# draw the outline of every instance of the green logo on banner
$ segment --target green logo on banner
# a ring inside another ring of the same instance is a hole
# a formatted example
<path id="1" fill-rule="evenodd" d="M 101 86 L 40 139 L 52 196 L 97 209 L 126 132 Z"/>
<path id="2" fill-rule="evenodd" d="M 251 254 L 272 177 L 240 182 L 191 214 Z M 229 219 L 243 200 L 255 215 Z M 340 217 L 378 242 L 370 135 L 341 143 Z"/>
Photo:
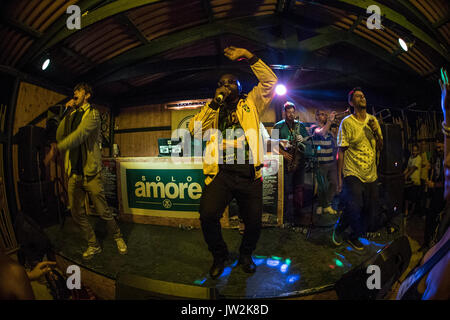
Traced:
<path id="1" fill-rule="evenodd" d="M 204 177 L 202 169 L 168 169 L 164 170 L 158 169 L 126 169 L 126 178 L 128 198 L 128 204 L 130 208 L 136 208 L 153 210 L 186 211 L 198 212 L 199 208 L 200 200 L 204 186 Z"/>

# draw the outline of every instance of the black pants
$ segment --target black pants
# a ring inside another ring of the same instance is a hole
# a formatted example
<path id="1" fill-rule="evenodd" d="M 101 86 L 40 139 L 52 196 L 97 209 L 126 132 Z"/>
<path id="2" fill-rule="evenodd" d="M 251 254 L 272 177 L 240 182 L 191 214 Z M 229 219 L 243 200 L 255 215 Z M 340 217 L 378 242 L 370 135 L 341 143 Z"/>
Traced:
<path id="1" fill-rule="evenodd" d="M 202 195 L 200 206 L 200 217 L 203 234 L 209 250 L 215 259 L 222 259 L 228 255 L 228 251 L 227 246 L 223 239 L 221 229 L 220 220 L 227 205 L 235 198 L 238 204 L 241 217 L 245 225 L 245 230 L 239 251 L 243 255 L 250 255 L 255 250 L 257 242 L 260 236 L 263 203 L 262 196 L 262 179 L 255 180 L 251 175 L 246 176 L 232 171 L 220 170 L 219 173 L 209 185 L 207 185 Z"/>
<path id="2" fill-rule="evenodd" d="M 378 194 L 377 181 L 370 183 L 364 183 L 355 176 L 349 176 L 344 178 L 343 185 L 343 190 L 341 196 L 341 201 L 343 201 L 344 209 L 338 225 L 338 232 L 343 232 L 350 227 L 351 229 L 348 234 L 348 238 L 353 239 L 363 236 L 366 232 L 373 231 L 372 228 L 375 224 L 374 220 L 378 201 Z"/>
<path id="3" fill-rule="evenodd" d="M 444 188 L 434 188 L 430 189 L 431 197 L 431 203 L 429 208 L 426 213 L 425 229 L 424 238 L 424 245 L 430 245 L 432 240 L 435 233 L 436 228 L 438 224 L 438 218 L 440 213 L 444 208 L 445 204 L 444 197 Z"/>

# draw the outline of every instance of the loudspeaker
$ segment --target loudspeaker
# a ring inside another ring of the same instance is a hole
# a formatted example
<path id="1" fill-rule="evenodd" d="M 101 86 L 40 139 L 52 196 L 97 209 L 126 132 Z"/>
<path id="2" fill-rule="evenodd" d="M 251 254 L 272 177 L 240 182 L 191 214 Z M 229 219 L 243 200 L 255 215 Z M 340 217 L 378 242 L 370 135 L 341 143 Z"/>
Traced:
<path id="1" fill-rule="evenodd" d="M 217 288 L 212 288 L 204 287 L 173 283 L 164 281 L 150 279 L 145 277 L 124 273 L 120 273 L 116 279 L 116 300 L 131 300 L 166 299 L 217 299 Z"/>
<path id="2" fill-rule="evenodd" d="M 44 179 L 45 173 L 45 167 L 43 164 L 43 160 L 45 156 L 45 151 L 44 149 L 46 140 L 45 135 L 45 129 L 40 127 L 31 126 L 20 127 L 15 139 L 18 146 L 18 155 L 19 179 L 23 182 L 36 182 Z"/>
<path id="3" fill-rule="evenodd" d="M 55 187 L 53 181 L 33 182 L 26 182 L 18 181 L 18 191 L 20 199 L 20 202 L 23 213 L 30 217 L 43 228 L 59 223 L 58 207 L 59 204 L 55 195 Z M 64 212 L 60 206 L 59 212 Z"/>
<path id="4" fill-rule="evenodd" d="M 382 207 L 385 207 L 391 217 L 403 211 L 404 193 L 404 178 L 403 174 L 392 175 L 388 175 L 380 174 L 378 178 L 379 186 L 379 191 L 380 197 L 379 197 Z"/>
<path id="5" fill-rule="evenodd" d="M 380 124 L 382 132 L 383 138 L 383 148 L 380 155 L 380 160 L 379 169 L 382 174 L 398 174 L 402 173 L 402 161 L 403 157 L 401 128 L 398 124 Z"/>
<path id="6" fill-rule="evenodd" d="M 385 247 L 376 255 L 365 262 L 356 268 L 345 274 L 335 284 L 335 290 L 340 300 L 366 300 L 383 299 L 392 286 L 405 271 L 409 264 L 411 256 L 411 250 L 408 238 L 403 236 Z M 380 288 L 369 289 L 368 282 L 372 284 L 372 278 L 377 276 L 378 270 L 380 277 Z M 370 266 L 376 266 L 379 268 L 367 268 Z"/>

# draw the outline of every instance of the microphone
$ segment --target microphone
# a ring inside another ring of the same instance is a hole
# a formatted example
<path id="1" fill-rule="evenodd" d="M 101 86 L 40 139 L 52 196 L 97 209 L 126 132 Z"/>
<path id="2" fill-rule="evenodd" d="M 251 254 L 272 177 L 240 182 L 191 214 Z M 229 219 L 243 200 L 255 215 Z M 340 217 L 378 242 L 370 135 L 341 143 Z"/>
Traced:
<path id="1" fill-rule="evenodd" d="M 216 100 L 218 103 L 222 103 L 224 99 L 224 98 L 223 94 L 219 94 L 216 98 Z"/>

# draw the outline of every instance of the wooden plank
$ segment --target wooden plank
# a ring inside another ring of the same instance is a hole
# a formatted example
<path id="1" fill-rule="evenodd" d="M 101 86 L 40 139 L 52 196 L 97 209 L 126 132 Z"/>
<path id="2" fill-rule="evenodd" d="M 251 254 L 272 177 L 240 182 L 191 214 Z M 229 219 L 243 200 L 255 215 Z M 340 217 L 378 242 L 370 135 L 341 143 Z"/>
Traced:
<path id="1" fill-rule="evenodd" d="M 13 134 L 17 133 L 19 128 L 26 125 L 45 111 L 51 106 L 64 99 L 66 96 L 56 92 L 25 82 L 21 82 L 20 84 L 14 121 Z"/>
<path id="2" fill-rule="evenodd" d="M 104 276 L 98 273 L 92 271 L 79 265 L 81 273 L 81 280 L 82 284 L 90 288 L 97 297 L 102 300 L 114 300 L 115 298 L 116 280 Z M 64 274 L 67 269 L 69 265 L 78 265 L 72 261 L 67 259 L 59 254 L 55 254 L 56 262 L 59 270 Z"/>

